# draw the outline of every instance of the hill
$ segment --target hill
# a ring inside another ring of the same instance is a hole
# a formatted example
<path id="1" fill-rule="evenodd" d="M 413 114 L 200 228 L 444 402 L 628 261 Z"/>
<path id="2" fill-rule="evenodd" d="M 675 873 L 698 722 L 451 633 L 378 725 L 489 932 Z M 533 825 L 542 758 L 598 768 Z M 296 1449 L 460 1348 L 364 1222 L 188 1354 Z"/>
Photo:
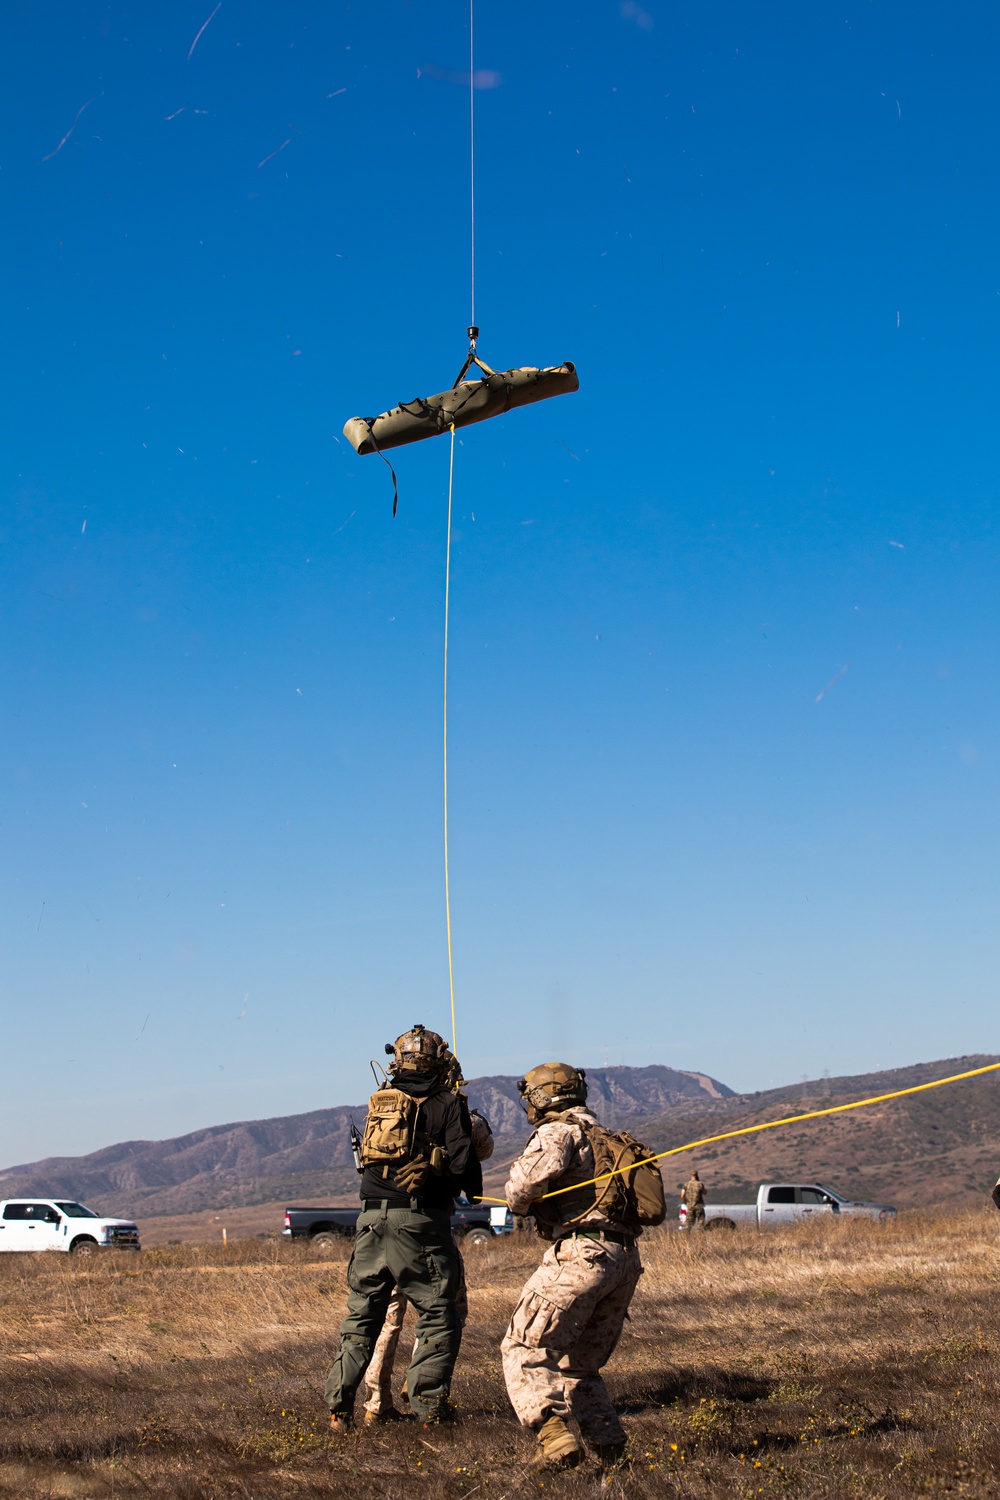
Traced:
<path id="1" fill-rule="evenodd" d="M 719 1143 L 662 1163 L 668 1190 L 679 1184 L 695 1164 L 708 1184 L 710 1201 L 748 1201 L 762 1181 L 781 1179 L 820 1181 L 849 1196 L 888 1201 L 904 1206 L 970 1206 L 990 1192 L 1000 1172 L 1000 1075 L 994 1074 L 856 1111 Z M 702 1101 L 695 1109 L 677 1109 L 642 1124 L 642 1139 L 656 1151 L 731 1129 L 894 1091 L 1000 1061 L 996 1056 L 975 1055 L 856 1076 L 825 1079 L 761 1093 Z"/>
<path id="2" fill-rule="evenodd" d="M 712 1145 L 663 1163 L 670 1193 L 696 1164 L 708 1184 L 710 1201 L 747 1201 L 765 1179 L 817 1180 L 851 1196 L 888 1200 L 903 1206 L 973 1204 L 990 1190 L 1000 1171 L 1000 1076 L 992 1075 L 858 1111 Z M 0 1197 L 41 1194 L 79 1198 L 106 1212 L 141 1217 L 200 1213 L 277 1202 L 354 1202 L 358 1185 L 349 1154 L 348 1120 L 363 1118 L 364 1104 L 212 1127 L 170 1140 L 125 1142 L 82 1157 L 51 1158 L 0 1172 Z M 979 1054 L 862 1075 L 818 1080 L 742 1096 L 706 1075 L 661 1067 L 600 1069 L 589 1074 L 590 1101 L 606 1124 L 631 1129 L 655 1152 L 746 1125 L 898 1090 L 999 1060 Z M 499 1194 L 507 1166 L 523 1144 L 528 1130 L 513 1077 L 480 1078 L 469 1083 L 469 1098 L 491 1118 L 498 1146 L 487 1173 L 487 1193 Z"/>
<path id="3" fill-rule="evenodd" d="M 0 1174 L 0 1197 L 40 1195 L 80 1199 L 104 1212 L 129 1216 L 172 1215 L 270 1202 L 355 1200 L 357 1184 L 349 1149 L 349 1119 L 363 1120 L 364 1103 L 290 1116 L 211 1127 L 165 1141 L 131 1141 L 113 1145 L 86 1156 L 53 1158 L 12 1167 Z M 652 1066 L 643 1068 L 613 1067 L 589 1072 L 590 1097 L 605 1120 L 620 1124 L 669 1115 L 671 1110 L 724 1101 L 733 1091 L 705 1075 Z M 488 1115 L 497 1136 L 500 1157 L 510 1159 L 526 1136 L 527 1128 L 514 1077 L 497 1076 L 474 1080 L 467 1086 L 471 1102 Z"/>

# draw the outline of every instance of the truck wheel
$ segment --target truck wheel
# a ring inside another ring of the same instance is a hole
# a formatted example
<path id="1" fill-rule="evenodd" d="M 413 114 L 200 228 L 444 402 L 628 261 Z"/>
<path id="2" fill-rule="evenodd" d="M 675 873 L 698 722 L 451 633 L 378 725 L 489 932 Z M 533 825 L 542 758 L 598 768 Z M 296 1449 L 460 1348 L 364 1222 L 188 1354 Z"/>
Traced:
<path id="1" fill-rule="evenodd" d="M 88 1258 L 93 1256 L 99 1251 L 99 1247 L 96 1241 L 91 1238 L 82 1238 L 74 1242 L 70 1248 L 70 1254 L 80 1258 Z"/>
<path id="2" fill-rule="evenodd" d="M 462 1245 L 479 1246 L 491 1243 L 494 1237 L 491 1231 L 484 1226 L 476 1226 L 466 1231 L 462 1239 Z"/>
<path id="3" fill-rule="evenodd" d="M 716 1218 L 707 1221 L 705 1225 L 706 1231 L 726 1230 L 735 1231 L 736 1226 L 735 1222 L 727 1218 Z"/>
<path id="4" fill-rule="evenodd" d="M 334 1231 L 324 1230 L 312 1235 L 308 1243 L 322 1255 L 332 1254 L 340 1238 Z"/>

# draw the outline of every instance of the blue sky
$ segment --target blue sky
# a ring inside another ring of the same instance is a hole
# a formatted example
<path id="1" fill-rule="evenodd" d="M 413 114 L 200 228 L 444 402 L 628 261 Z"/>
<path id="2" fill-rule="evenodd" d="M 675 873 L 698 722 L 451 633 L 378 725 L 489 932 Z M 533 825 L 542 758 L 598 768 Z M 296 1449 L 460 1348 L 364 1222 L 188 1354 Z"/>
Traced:
<path id="1" fill-rule="evenodd" d="M 576 360 L 581 392 L 468 430 L 457 447 L 451 653 L 452 879 L 460 1053 L 469 1072 L 518 1072 L 544 1057 L 702 1069 L 741 1089 L 997 1048 L 998 791 L 996 80 L 1000 15 L 980 4 L 607 3 L 489 6 L 477 3 L 477 128 L 477 309 L 483 357 L 496 366 Z M 400 514 L 393 523 L 388 471 L 339 439 L 344 419 L 446 387 L 462 362 L 468 310 L 468 95 L 447 77 L 468 67 L 463 0 L 122 5 L 38 0 L 6 14 L 2 149 L 5 385 L 2 501 L 3 877 L 4 1161 L 364 1098 L 370 1057 L 414 1020 L 448 1030 L 439 792 L 446 443 L 399 450 Z"/>

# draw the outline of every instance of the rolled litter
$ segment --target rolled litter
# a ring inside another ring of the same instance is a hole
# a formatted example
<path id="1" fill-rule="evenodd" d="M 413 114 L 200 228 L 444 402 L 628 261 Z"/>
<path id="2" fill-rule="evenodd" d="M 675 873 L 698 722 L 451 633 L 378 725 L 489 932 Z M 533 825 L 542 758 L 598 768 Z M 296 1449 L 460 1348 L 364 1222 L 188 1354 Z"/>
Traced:
<path id="1" fill-rule="evenodd" d="M 574 364 L 567 361 L 558 366 L 545 368 L 528 367 L 488 373 L 482 379 L 464 380 L 442 393 L 401 403 L 390 410 L 373 417 L 353 417 L 344 424 L 343 433 L 360 456 L 382 451 L 442 434 L 453 426 L 457 429 L 497 416 L 511 409 L 579 390 L 579 381 Z"/>

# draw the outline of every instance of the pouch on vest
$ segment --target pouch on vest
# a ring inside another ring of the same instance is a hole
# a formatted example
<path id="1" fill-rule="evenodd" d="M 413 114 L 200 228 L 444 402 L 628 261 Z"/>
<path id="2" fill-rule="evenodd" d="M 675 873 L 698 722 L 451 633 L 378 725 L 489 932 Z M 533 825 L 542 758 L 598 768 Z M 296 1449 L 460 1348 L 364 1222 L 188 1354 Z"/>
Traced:
<path id="1" fill-rule="evenodd" d="M 423 1100 L 415 1099 L 403 1091 L 389 1086 L 376 1091 L 370 1098 L 361 1146 L 362 1161 L 365 1166 L 401 1164 L 413 1156 L 420 1108 Z"/>
<path id="2" fill-rule="evenodd" d="M 647 1160 L 650 1151 L 628 1132 L 622 1131 L 611 1137 L 617 1148 L 616 1167 L 628 1169 L 620 1174 L 619 1180 L 625 1184 L 630 1213 L 641 1226 L 658 1226 L 664 1222 L 667 1212 L 665 1193 L 661 1171 L 658 1162 Z"/>
<path id="3" fill-rule="evenodd" d="M 441 434 L 453 427 L 460 428 L 502 414 L 508 410 L 579 389 L 579 381 L 574 365 L 567 360 L 563 365 L 541 369 L 528 367 L 488 373 L 482 379 L 461 381 L 445 392 L 400 404 L 374 417 L 353 417 L 344 424 L 343 433 L 360 455 L 371 454 Z"/>

